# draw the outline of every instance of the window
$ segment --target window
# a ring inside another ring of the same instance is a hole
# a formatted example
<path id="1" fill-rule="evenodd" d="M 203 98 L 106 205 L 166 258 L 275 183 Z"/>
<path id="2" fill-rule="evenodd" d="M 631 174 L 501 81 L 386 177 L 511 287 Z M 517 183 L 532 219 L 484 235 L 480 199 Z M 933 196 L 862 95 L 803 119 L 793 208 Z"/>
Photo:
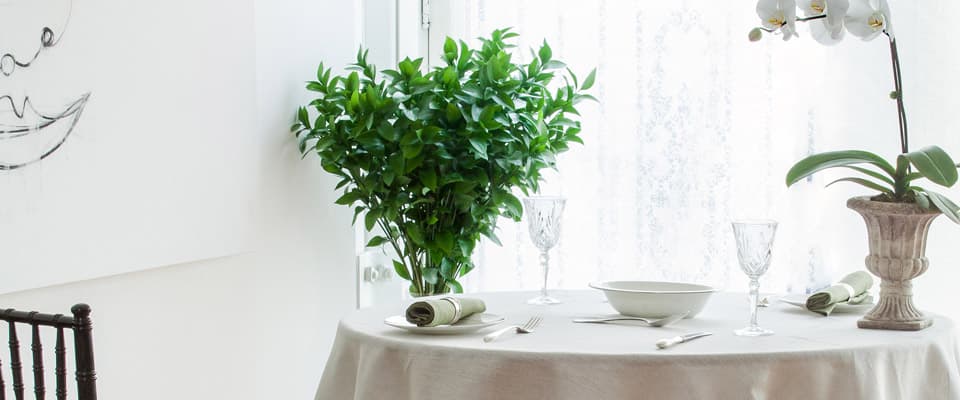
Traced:
<path id="1" fill-rule="evenodd" d="M 702 282 L 730 290 L 743 290 L 747 284 L 737 266 L 729 221 L 741 217 L 765 217 L 781 221 L 772 266 L 762 282 L 766 291 L 809 291 L 863 266 L 867 238 L 860 217 L 844 207 L 846 198 L 864 193 L 859 187 L 838 185 L 823 189 L 833 176 L 826 173 L 788 190 L 783 183 L 785 173 L 797 159 L 814 152 L 862 147 L 892 157 L 898 148 L 894 104 L 884 99 L 892 84 L 885 44 L 850 39 L 830 48 L 817 44 L 801 29 L 801 40 L 748 42 L 747 32 L 758 24 L 752 2 L 718 2 L 713 0 L 651 1 L 431 0 L 428 49 L 440 46 L 445 35 L 470 39 L 507 26 L 520 33 L 518 57 L 528 59 L 527 49 L 547 40 L 558 57 L 580 75 L 597 66 L 599 83 L 592 89 L 601 102 L 586 109 L 583 119 L 585 145 L 560 156 L 559 172 L 546 183 L 546 191 L 568 197 L 562 240 L 552 254 L 551 287 L 582 288 L 590 281 L 621 278 Z M 924 15 L 894 9 L 905 54 L 906 100 L 916 143 L 937 143 L 950 150 L 960 149 L 959 137 L 934 127 L 958 125 L 936 111 L 943 101 L 960 102 L 960 97 L 940 88 L 937 79 L 958 80 L 945 68 L 960 65 L 960 58 L 938 52 L 938 63 L 927 63 L 917 55 L 935 48 L 936 27 L 923 24 Z M 540 283 L 537 250 L 530 244 L 525 226 L 504 219 L 499 226 L 503 247 L 484 242 L 477 252 L 478 267 L 466 280 L 466 290 L 536 289 Z M 928 250 L 933 265 L 947 267 L 959 256 L 949 253 L 948 240 L 956 240 L 958 230 L 943 217 Z"/>

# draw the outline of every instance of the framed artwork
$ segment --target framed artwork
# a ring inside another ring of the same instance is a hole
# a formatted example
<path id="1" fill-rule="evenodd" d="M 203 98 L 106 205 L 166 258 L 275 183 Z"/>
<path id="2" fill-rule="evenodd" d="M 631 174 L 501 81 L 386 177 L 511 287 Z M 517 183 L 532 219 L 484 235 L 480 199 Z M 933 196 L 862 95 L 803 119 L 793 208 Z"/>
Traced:
<path id="1" fill-rule="evenodd" d="M 0 0 L 0 293 L 146 269 L 238 253 L 248 248 L 256 200 L 259 165 L 254 111 L 256 90 L 253 0 L 132 2 L 121 0 Z"/>

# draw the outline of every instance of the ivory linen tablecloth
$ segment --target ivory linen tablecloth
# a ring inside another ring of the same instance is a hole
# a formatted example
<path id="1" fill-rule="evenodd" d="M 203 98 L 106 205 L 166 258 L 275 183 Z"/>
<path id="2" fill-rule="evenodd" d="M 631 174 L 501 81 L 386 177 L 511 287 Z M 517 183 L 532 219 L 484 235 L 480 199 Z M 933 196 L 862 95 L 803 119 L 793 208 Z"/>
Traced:
<path id="1" fill-rule="evenodd" d="M 403 306 L 359 310 L 342 320 L 315 399 L 455 400 L 492 399 L 840 399 L 915 399 L 919 400 L 960 399 L 960 360 L 953 321 L 937 316 L 933 327 L 917 332 L 866 330 L 856 328 L 857 314 L 836 313 L 827 318 L 778 301 L 760 312 L 760 325 L 776 331 L 774 336 L 751 338 L 735 336 L 732 331 L 747 324 L 748 303 L 745 295 L 716 293 L 700 315 L 664 328 L 651 328 L 628 324 L 574 324 L 571 319 L 615 313 L 598 291 L 556 292 L 565 303 L 553 306 L 532 306 L 524 303 L 535 293 L 493 293 L 470 295 L 486 300 L 488 312 L 505 316 L 507 323 L 521 323 L 534 314 L 545 318 L 535 334 L 507 335 L 492 343 L 482 343 L 481 337 L 496 327 L 460 336 L 432 336 L 412 334 L 383 324 L 385 317 L 402 314 Z M 712 331 L 714 335 L 658 351 L 654 344 L 658 339 L 696 331 Z"/>

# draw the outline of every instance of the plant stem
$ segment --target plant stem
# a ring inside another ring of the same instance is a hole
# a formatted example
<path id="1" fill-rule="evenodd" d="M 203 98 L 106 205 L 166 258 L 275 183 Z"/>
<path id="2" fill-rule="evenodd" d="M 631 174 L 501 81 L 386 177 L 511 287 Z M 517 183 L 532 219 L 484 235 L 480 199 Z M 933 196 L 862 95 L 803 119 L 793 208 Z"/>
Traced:
<path id="1" fill-rule="evenodd" d="M 909 153 L 909 146 L 907 124 L 903 100 L 902 74 L 900 64 L 898 51 L 895 39 L 888 34 L 889 40 L 894 77 L 898 115 L 901 147 L 901 153 Z"/>
<path id="2" fill-rule="evenodd" d="M 827 17 L 827 15 L 825 14 L 821 14 L 819 15 L 807 17 L 800 17 L 796 18 L 797 23 L 798 22 L 807 22 L 813 20 L 823 19 Z"/>

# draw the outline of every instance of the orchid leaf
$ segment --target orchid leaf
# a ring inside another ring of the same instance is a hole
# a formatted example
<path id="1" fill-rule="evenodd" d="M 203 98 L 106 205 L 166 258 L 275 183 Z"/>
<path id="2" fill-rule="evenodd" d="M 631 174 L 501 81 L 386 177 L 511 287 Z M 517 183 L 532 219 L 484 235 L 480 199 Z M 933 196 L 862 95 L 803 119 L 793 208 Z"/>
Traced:
<path id="1" fill-rule="evenodd" d="M 880 173 L 866 168 L 860 167 L 853 165 L 846 165 L 842 167 L 851 169 L 857 171 L 874 178 L 879 180 L 892 186 L 894 185 L 893 179 Z"/>
<path id="2" fill-rule="evenodd" d="M 900 155 L 899 157 L 907 159 L 916 168 L 918 172 L 931 181 L 942 186 L 949 187 L 955 184 L 958 179 L 958 174 L 956 164 L 946 152 L 939 147 L 935 146 L 929 146 L 916 151 Z"/>
<path id="3" fill-rule="evenodd" d="M 924 189 L 924 191 L 928 196 L 933 205 L 952 221 L 956 223 L 960 224 L 960 206 L 958 206 L 948 198 L 939 193 Z"/>
<path id="4" fill-rule="evenodd" d="M 849 182 L 859 184 L 868 188 L 879 191 L 883 193 L 887 193 L 892 194 L 893 192 L 892 188 L 887 187 L 875 182 L 862 178 L 850 177 L 835 180 L 826 185 L 826 188 L 836 183 L 843 182 Z"/>
<path id="5" fill-rule="evenodd" d="M 870 164 L 879 168 L 893 178 L 896 174 L 896 170 L 884 159 L 870 152 L 855 150 L 828 152 L 812 155 L 805 158 L 796 163 L 788 172 L 786 176 L 786 185 L 790 186 L 815 173 L 828 168 L 841 167 L 860 164 Z"/>
<path id="6" fill-rule="evenodd" d="M 930 202 L 929 196 L 921 190 L 914 190 L 913 192 L 916 203 L 921 207 L 925 209 L 931 209 L 932 205 Z"/>

